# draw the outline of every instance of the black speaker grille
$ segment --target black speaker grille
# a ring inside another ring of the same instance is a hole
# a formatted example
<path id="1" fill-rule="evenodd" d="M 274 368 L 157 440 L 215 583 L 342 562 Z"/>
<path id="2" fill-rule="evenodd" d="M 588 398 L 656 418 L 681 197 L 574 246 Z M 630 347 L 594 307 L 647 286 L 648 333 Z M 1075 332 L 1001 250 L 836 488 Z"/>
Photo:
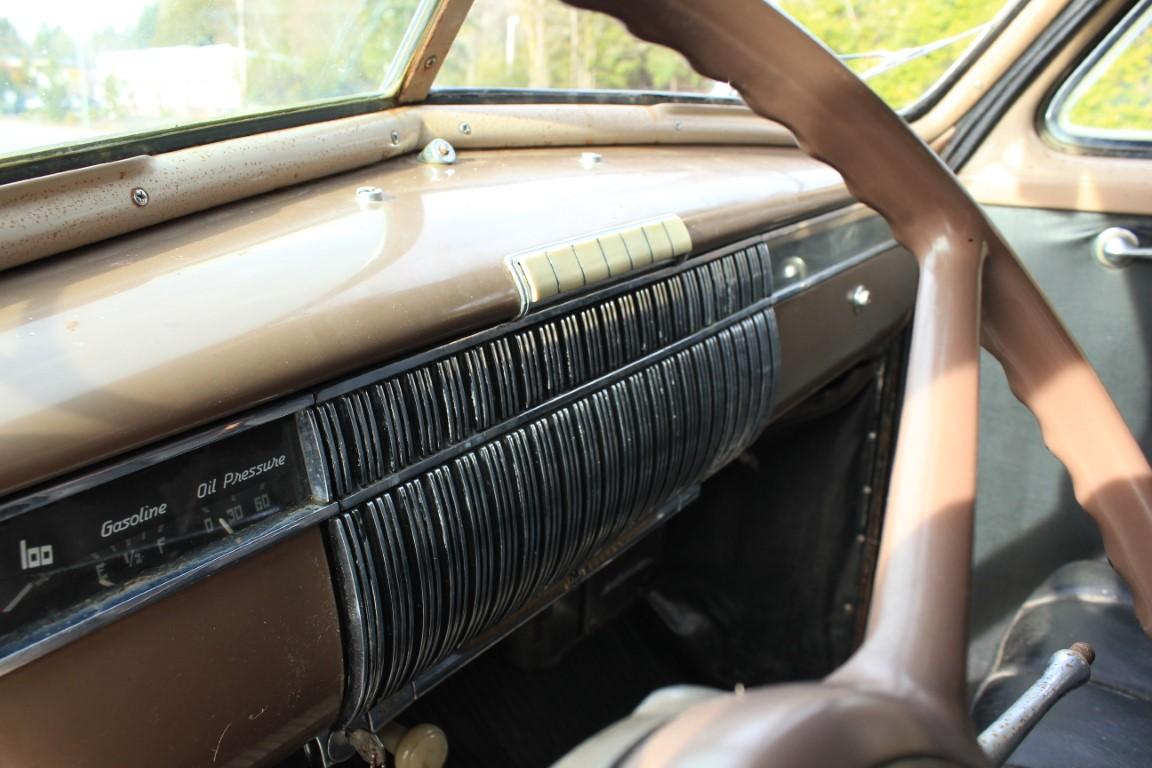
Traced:
<path id="1" fill-rule="evenodd" d="M 755 244 L 600 301 L 551 315 L 318 405 L 317 416 L 339 495 L 361 500 L 330 523 L 329 535 L 342 605 L 347 664 L 344 722 L 353 720 L 513 614 L 535 603 L 552 587 L 579 574 L 590 559 L 652 523 L 669 502 L 735 456 L 766 422 L 771 408 L 773 371 L 771 288 L 767 249 Z"/>
<path id="2" fill-rule="evenodd" d="M 667 278 L 561 316 L 550 318 L 319 405 L 317 415 L 338 497 L 373 486 L 410 465 L 476 435 L 549 400 L 693 334 L 771 295 L 771 272 L 766 246 L 758 244 L 685 270 Z"/>

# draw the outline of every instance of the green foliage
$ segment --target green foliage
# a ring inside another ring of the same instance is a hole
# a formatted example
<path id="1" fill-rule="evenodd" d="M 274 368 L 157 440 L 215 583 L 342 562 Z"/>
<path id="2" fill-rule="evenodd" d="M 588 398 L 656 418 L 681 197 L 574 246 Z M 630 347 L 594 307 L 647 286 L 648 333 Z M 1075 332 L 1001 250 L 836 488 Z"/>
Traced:
<path id="1" fill-rule="evenodd" d="M 936 0 L 932 2 L 911 3 L 901 0 L 781 0 L 777 4 L 838 54 L 891 53 L 949 38 L 990 22 L 1006 0 Z M 925 56 L 910 60 L 882 74 L 868 79 L 870 86 L 893 107 L 899 109 L 912 105 L 936 82 L 976 39 L 974 34 Z M 884 62 L 880 55 L 846 62 L 855 72 L 862 74 Z"/>

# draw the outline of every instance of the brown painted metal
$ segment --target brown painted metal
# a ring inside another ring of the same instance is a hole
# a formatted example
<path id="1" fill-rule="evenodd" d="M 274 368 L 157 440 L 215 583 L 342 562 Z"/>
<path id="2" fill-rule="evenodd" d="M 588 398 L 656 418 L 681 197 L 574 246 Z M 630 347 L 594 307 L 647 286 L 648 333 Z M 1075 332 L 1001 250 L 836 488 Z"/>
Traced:
<path id="1" fill-rule="evenodd" d="M 443 0 L 430 21 L 424 38 L 412 56 L 397 94 L 397 102 L 403 104 L 421 102 L 426 98 L 436 77 L 440 70 L 459 29 L 472 5 L 472 0 Z"/>
<path id="2" fill-rule="evenodd" d="M 631 765 L 693 764 L 696 759 L 727 765 L 871 765 L 901 757 L 935 755 L 964 764 L 982 764 L 965 711 L 964 660 L 973 503 L 975 498 L 981 289 L 985 260 L 989 262 L 984 327 L 989 347 L 1004 364 L 1019 396 L 1036 414 L 1049 441 L 1067 463 L 1080 497 L 1104 530 L 1111 559 L 1131 585 L 1144 627 L 1152 629 L 1152 472 L 1103 387 L 1002 238 L 940 160 L 872 92 L 822 47 L 771 6 L 756 0 L 709 3 L 698 0 L 569 0 L 571 4 L 615 14 L 638 36 L 679 50 L 704 75 L 732 83 L 755 111 L 790 128 L 803 149 L 841 171 L 853 195 L 886 217 L 898 239 L 919 259 L 921 271 L 902 418 L 868 631 L 863 647 L 824 684 L 763 690 L 702 706 L 658 732 L 631 758 Z M 1105 452 L 1112 465 L 1089 458 L 1093 451 Z"/>
<path id="3" fill-rule="evenodd" d="M 1024 3 L 1005 3 L 1002 12 L 1015 12 L 1014 18 L 995 37 L 963 73 L 929 110 L 912 123 L 918 135 L 935 148 L 947 142 L 948 134 L 990 88 L 1003 78 L 1009 69 L 1062 10 L 1069 5 L 1070 0 L 1029 0 Z M 1023 5 L 1018 10 L 1012 9 L 1013 5 Z"/>
<path id="4" fill-rule="evenodd" d="M 776 409 L 784 410 L 805 398 L 856 362 L 875 353 L 877 347 L 890 341 L 893 334 L 904 326 L 914 307 L 918 270 L 916 260 L 903 249 L 892 249 L 776 304 L 776 318 L 779 331 L 779 368 L 775 397 Z M 871 304 L 864 308 L 855 308 L 848 299 L 849 292 L 857 285 L 865 286 L 872 294 Z"/>
<path id="5" fill-rule="evenodd" d="M 794 146 L 791 135 L 743 108 L 719 105 L 609 105 L 498 105 L 482 109 L 454 107 L 406 107 L 244 137 L 153 156 L 144 156 L 0 186 L 0 209 L 4 213 L 0 234 L 0 271 L 230 203 L 413 153 L 433 138 L 448 138 L 462 148 L 493 149 L 514 147 L 646 145 L 650 144 Z M 142 208 L 133 203 L 131 192 L 139 186 L 148 192 L 150 202 Z M 459 133 L 459 123 L 466 120 L 473 124 L 472 134 Z"/>
<path id="6" fill-rule="evenodd" d="M 271 132 L 153 156 L 144 156 L 0 186 L 0 208 L 3 212 L 3 224 L 0 228 L 0 271 L 19 265 L 230 202 L 365 165 L 416 150 L 420 126 L 419 117 L 404 109 Z M 142 208 L 132 202 L 132 190 L 138 187 L 148 192 L 148 204 Z M 399 137 L 393 144 L 392 131 Z"/>
<path id="7" fill-rule="evenodd" d="M 404 159 L 273 194 L 198 217 L 177 221 L 8 274 L 0 284 L 0 445 L 1 494 L 339 375 L 510 319 L 520 311 L 520 296 L 503 260 L 518 251 L 671 212 L 683 216 L 699 250 L 848 199 L 839 174 L 791 149 L 702 148 L 603 148 L 603 161 L 588 170 L 579 164 L 579 149 L 463 153 L 455 167 L 433 167 Z M 365 184 L 382 187 L 387 200 L 360 208 L 354 191 Z"/>
<path id="8" fill-rule="evenodd" d="M 1121 0 L 1111 0 L 1080 29 L 1067 47 L 1058 53 L 1012 105 L 959 174 L 974 198 L 987 204 L 1065 210 L 1152 215 L 1152 195 L 1148 191 L 1148 181 L 1152 174 L 1152 160 L 1068 151 L 1055 146 L 1036 130 L 1036 118 L 1055 89 L 1082 55 L 1084 50 L 1093 46 L 1107 25 L 1130 4 Z"/>
<path id="9" fill-rule="evenodd" d="M 627 105 L 617 104 L 423 106 L 388 110 L 254 135 L 152 156 L 136 158 L 1 186 L 0 203 L 6 218 L 0 230 L 0 270 L 271 190 L 298 184 L 409 153 L 436 136 L 453 138 L 461 146 L 477 148 L 643 144 L 737 144 L 791 146 L 794 142 L 788 131 L 740 106 L 688 104 Z M 931 143 L 944 140 L 949 127 L 971 107 L 1067 0 L 1032 0 L 944 97 L 914 125 L 919 134 Z M 445 59 L 450 42 L 471 0 L 447 0 L 440 8 L 406 74 L 397 97 L 402 104 L 423 99 Z M 138 186 L 149 192 L 149 204 L 142 209 L 131 203 L 131 191 Z M 458 125 L 465 119 L 473 125 L 472 134 L 459 134 Z"/>
<path id="10" fill-rule="evenodd" d="M 244 766 L 274 762 L 331 723 L 338 715 L 343 678 L 338 622 L 331 580 L 319 529 L 311 529 L 6 675 L 0 681 L 0 763 L 23 768 L 56 768 L 67 765 L 116 768 L 128 765 L 179 767 Z"/>

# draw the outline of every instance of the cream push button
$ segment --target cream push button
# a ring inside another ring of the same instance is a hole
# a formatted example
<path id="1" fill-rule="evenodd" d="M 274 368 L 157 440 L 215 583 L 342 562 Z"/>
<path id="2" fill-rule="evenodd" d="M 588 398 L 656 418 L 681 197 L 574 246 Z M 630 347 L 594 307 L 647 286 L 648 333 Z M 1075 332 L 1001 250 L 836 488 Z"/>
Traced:
<path id="1" fill-rule="evenodd" d="M 513 255 L 507 260 L 522 295 L 525 311 L 535 304 L 561 294 L 579 290 L 647 267 L 684 256 L 692 250 L 691 235 L 679 216 L 669 215 Z"/>

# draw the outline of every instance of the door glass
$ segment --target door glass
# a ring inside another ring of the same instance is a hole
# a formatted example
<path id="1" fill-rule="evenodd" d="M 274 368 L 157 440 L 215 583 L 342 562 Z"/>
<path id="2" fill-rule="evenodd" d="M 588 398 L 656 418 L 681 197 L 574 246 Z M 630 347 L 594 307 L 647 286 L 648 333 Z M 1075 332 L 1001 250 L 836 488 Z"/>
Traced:
<path id="1" fill-rule="evenodd" d="M 1147 10 L 1122 27 L 1121 34 L 1108 42 L 1069 81 L 1071 85 L 1053 102 L 1056 107 L 1054 126 L 1050 117 L 1050 125 L 1059 136 L 1080 144 L 1079 140 L 1152 142 L 1152 16 L 1152 10 Z"/>

